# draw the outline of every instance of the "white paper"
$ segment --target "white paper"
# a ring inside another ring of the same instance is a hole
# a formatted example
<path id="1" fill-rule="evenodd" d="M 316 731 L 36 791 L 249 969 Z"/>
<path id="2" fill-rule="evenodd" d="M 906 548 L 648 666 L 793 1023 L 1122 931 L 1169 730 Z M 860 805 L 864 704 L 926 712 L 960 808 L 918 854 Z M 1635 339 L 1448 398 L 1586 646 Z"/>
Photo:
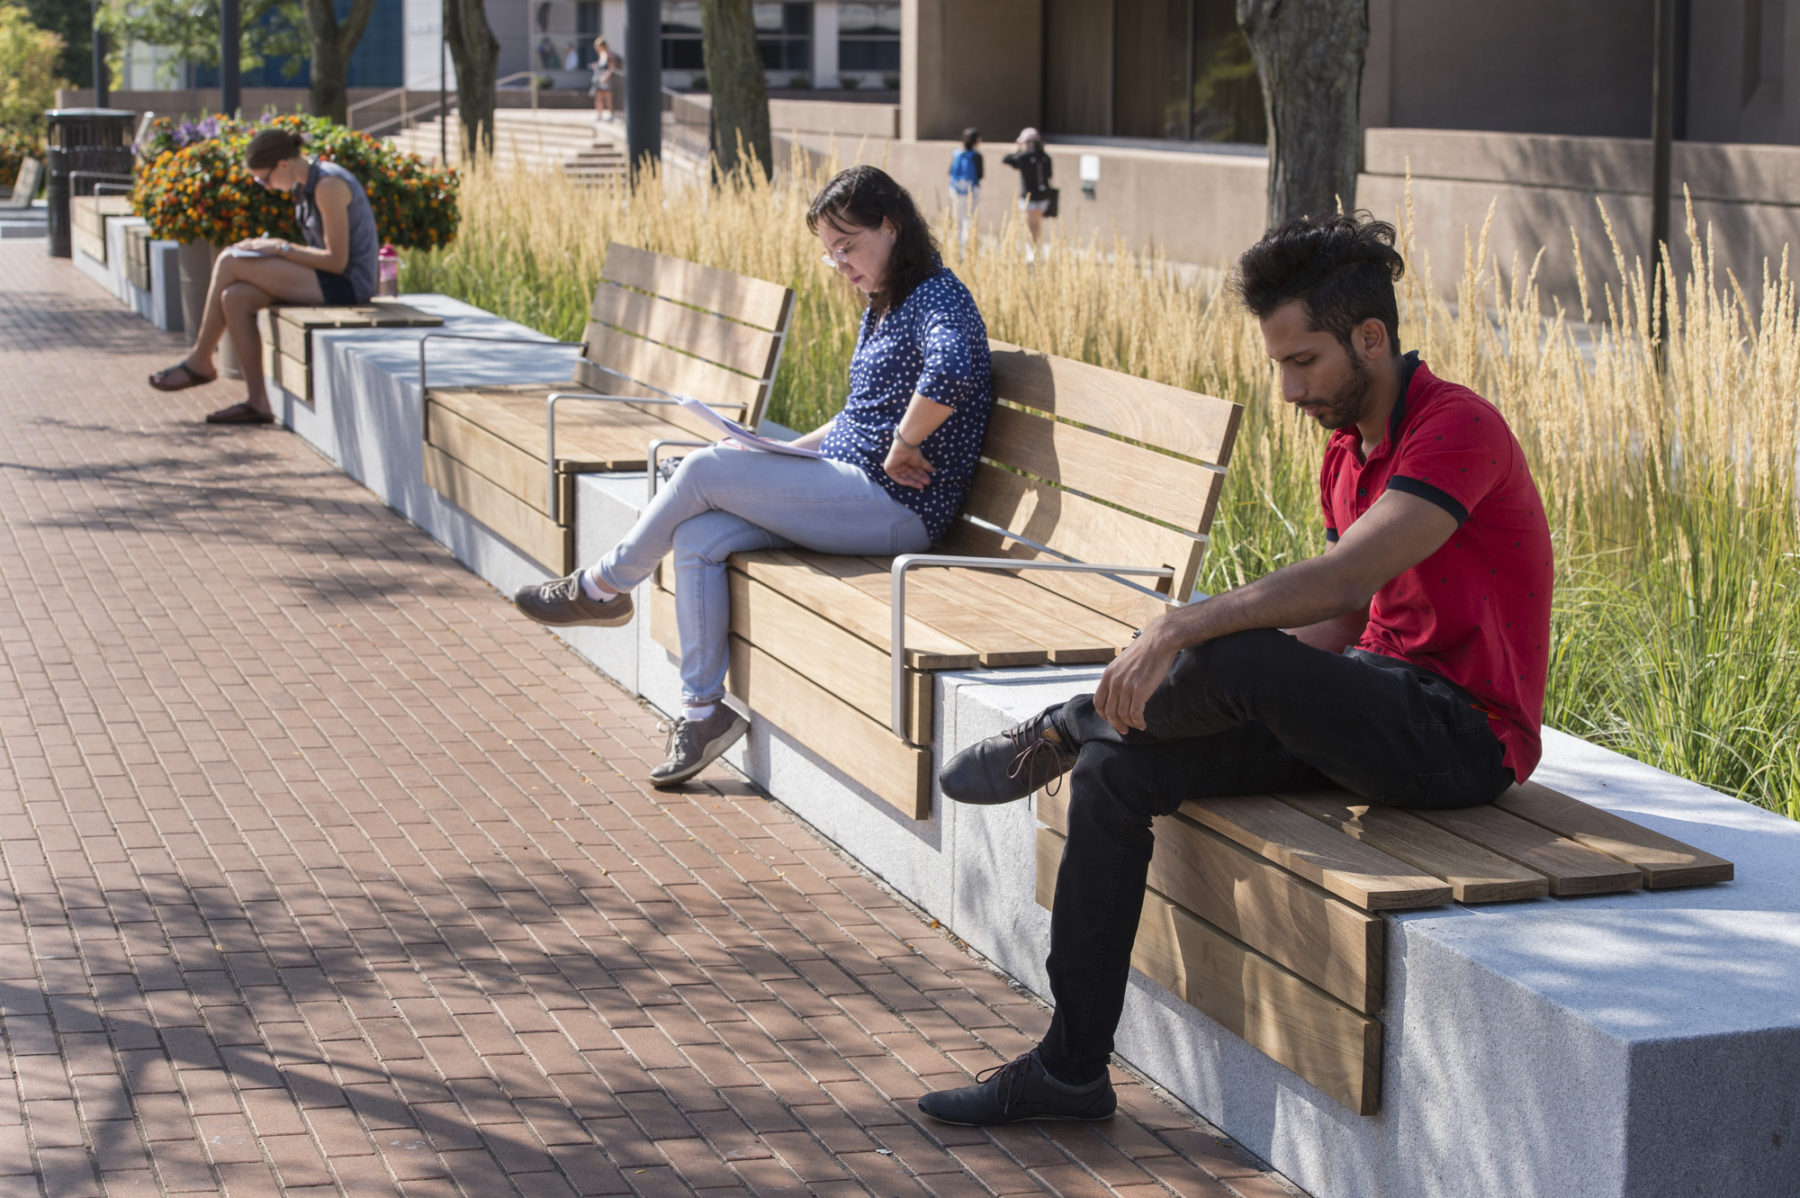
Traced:
<path id="1" fill-rule="evenodd" d="M 273 256 L 266 252 L 248 247 L 234 246 L 224 251 L 227 255 L 238 258 L 263 258 Z"/>
<path id="2" fill-rule="evenodd" d="M 734 442 L 744 448 L 816 459 L 823 457 L 819 452 L 757 435 L 738 423 L 722 416 L 700 401 L 689 397 L 681 397 L 679 401 L 683 407 L 701 416 Z"/>

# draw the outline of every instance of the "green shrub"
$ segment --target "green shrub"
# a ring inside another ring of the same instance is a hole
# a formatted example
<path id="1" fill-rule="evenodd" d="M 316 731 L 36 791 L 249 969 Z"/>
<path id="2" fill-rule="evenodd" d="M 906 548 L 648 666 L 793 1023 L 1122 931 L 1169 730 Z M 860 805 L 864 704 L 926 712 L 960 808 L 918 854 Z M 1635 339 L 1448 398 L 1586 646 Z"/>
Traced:
<path id="1" fill-rule="evenodd" d="M 299 240 L 291 197 L 256 184 L 242 163 L 250 138 L 265 125 L 292 127 L 306 136 L 305 152 L 345 167 L 359 179 L 368 195 L 382 241 L 401 247 L 430 248 L 447 245 L 456 235 L 458 177 L 453 169 L 431 166 L 416 155 L 400 153 L 392 145 L 318 117 L 284 114 L 256 124 L 215 116 L 198 123 L 158 121 L 140 152 L 145 154 L 132 198 L 134 211 L 148 220 L 156 236 L 186 243 L 207 241 L 221 246 L 261 234 Z"/>

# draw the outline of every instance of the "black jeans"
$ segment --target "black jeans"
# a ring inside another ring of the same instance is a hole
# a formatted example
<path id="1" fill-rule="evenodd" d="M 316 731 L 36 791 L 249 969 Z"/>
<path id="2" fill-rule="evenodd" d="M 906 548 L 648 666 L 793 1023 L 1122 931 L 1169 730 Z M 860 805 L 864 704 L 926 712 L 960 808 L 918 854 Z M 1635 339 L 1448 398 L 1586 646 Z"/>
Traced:
<path id="1" fill-rule="evenodd" d="M 1104 1075 L 1122 1006 L 1153 846 L 1152 818 L 1174 812 L 1187 800 L 1340 787 L 1373 801 L 1413 808 L 1457 808 L 1489 803 L 1515 781 L 1485 715 L 1467 693 L 1436 674 L 1397 660 L 1351 648 L 1340 656 L 1309 647 L 1279 631 L 1236 633 L 1183 652 L 1147 705 L 1144 730 L 1121 736 L 1097 714 L 1090 694 L 1070 700 L 1056 718 L 1062 733 L 1079 748 L 1072 776 L 1068 835 L 1056 886 L 1048 970 L 1056 1010 L 1040 1051 L 1049 1070 L 1077 1084 Z"/>

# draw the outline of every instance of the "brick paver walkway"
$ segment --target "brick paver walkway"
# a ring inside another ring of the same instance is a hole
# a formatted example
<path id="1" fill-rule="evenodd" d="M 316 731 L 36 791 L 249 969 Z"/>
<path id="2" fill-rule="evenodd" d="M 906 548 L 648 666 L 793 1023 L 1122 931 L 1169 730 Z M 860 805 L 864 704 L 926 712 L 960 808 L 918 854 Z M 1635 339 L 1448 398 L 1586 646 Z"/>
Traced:
<path id="1" fill-rule="evenodd" d="M 942 1128 L 916 1116 L 915 1096 L 1007 1059 L 1033 1042 L 1047 1015 L 765 797 L 721 770 L 688 794 L 656 795 L 638 782 L 661 748 L 654 717 L 290 434 L 207 428 L 196 417 L 232 398 L 229 385 L 162 397 L 141 381 L 180 349 L 33 242 L 0 244 L 0 738 L 0 1031 L 0 1194 L 467 1195 L 983 1194 L 1274 1195 L 1291 1192 L 1191 1114 L 1128 1080 L 1121 1117 L 1107 1126 L 975 1130 Z"/>

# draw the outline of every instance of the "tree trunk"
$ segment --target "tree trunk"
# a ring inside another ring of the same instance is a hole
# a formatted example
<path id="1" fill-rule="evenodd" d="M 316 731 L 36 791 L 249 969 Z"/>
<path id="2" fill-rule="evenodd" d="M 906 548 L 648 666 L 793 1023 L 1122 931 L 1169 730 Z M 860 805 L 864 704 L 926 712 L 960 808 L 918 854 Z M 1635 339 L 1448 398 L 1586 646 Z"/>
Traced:
<path id="1" fill-rule="evenodd" d="M 1321 217 L 1353 209 L 1361 151 L 1359 108 L 1360 84 L 1368 38 L 1367 0 L 1237 0 L 1237 14 L 1261 77 L 1268 128 L 1268 221 L 1271 228 L 1303 215 Z"/>
<path id="2" fill-rule="evenodd" d="M 350 57 L 361 40 L 374 10 L 376 0 L 354 0 L 345 22 L 340 25 L 336 17 L 332 0 L 306 0 L 305 6 L 308 35 L 311 46 L 311 72 L 310 105 L 313 114 L 324 116 L 339 124 L 347 123 L 347 74 Z"/>
<path id="3" fill-rule="evenodd" d="M 740 163 L 740 149 L 752 156 L 766 176 L 772 169 L 770 117 L 765 74 L 757 44 L 750 0 L 701 0 L 701 10 L 705 72 L 711 93 L 715 148 L 720 170 L 734 170 Z"/>
<path id="4" fill-rule="evenodd" d="M 494 143 L 494 118 L 499 44 L 488 23 L 482 0 L 447 0 L 449 50 L 455 63 L 457 99 L 465 160 L 484 154 L 492 155 Z"/>

